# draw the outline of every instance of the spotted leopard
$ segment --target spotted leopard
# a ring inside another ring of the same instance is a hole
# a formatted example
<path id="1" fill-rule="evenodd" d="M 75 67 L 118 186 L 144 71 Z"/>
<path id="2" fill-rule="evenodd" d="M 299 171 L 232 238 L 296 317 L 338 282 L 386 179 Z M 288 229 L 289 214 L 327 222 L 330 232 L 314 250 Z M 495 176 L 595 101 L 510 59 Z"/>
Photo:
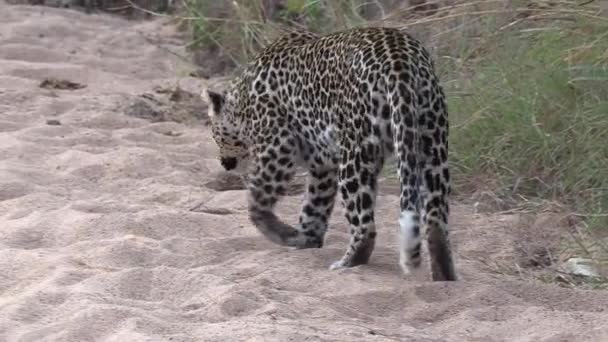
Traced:
<path id="1" fill-rule="evenodd" d="M 340 269 L 368 263 L 375 245 L 376 231 L 374 211 L 378 189 L 378 178 L 387 157 L 395 155 L 400 182 L 399 263 L 404 273 L 408 274 L 421 266 L 421 226 L 425 228 L 433 280 L 457 280 L 448 233 L 450 178 L 448 166 L 448 116 L 445 98 L 429 54 L 419 42 L 399 28 L 357 28 L 320 36 L 305 32 L 286 34 L 264 49 L 222 93 L 210 89 L 202 93 L 209 102 L 213 137 L 219 148 L 220 162 L 226 170 L 246 171 L 248 176 L 248 207 L 250 219 L 262 234 L 275 243 L 298 248 L 319 248 L 323 246 L 336 195 L 340 193 L 350 229 L 350 243 L 342 258 L 331 265 L 330 269 Z M 275 215 L 273 208 L 284 192 L 298 164 L 308 169 L 307 189 L 298 224 L 294 227 L 283 222 Z"/>

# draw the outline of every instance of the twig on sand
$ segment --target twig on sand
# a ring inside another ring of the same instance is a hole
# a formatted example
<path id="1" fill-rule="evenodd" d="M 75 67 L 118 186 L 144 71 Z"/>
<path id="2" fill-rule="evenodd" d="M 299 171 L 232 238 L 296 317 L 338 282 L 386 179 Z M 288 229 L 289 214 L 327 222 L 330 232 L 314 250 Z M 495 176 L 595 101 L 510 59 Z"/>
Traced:
<path id="1" fill-rule="evenodd" d="M 197 65 L 190 60 L 186 57 L 168 48 L 163 46 L 159 43 L 154 40 L 150 37 L 146 35 L 142 32 L 137 30 L 136 32 L 149 43 L 154 46 L 171 54 L 177 57 L 182 61 L 192 66 L 196 67 Z"/>

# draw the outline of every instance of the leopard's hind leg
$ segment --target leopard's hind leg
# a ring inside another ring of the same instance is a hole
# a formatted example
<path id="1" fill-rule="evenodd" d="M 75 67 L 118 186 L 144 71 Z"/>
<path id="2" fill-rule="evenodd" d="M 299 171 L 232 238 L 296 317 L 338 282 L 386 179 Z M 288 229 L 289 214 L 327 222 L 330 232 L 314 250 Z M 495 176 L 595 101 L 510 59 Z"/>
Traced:
<path id="1" fill-rule="evenodd" d="M 421 152 L 423 159 L 422 175 L 423 201 L 423 222 L 426 228 L 426 236 L 430 257 L 432 279 L 436 281 L 444 281 L 457 280 L 451 248 L 448 229 L 449 209 L 450 175 L 448 165 L 448 126 L 447 109 L 443 92 L 435 79 L 427 84 L 429 97 L 423 101 L 420 114 L 425 125 L 420 128 L 422 133 Z"/>
<path id="2" fill-rule="evenodd" d="M 376 230 L 374 213 L 376 201 L 378 177 L 383 165 L 383 152 L 378 143 L 378 138 L 373 136 L 363 136 L 360 144 L 349 146 L 343 146 L 341 153 L 341 162 L 339 170 L 340 191 L 346 218 L 348 222 L 351 235 L 349 245 L 342 258 L 331 265 L 330 269 L 339 269 L 368 263 L 375 246 Z"/>

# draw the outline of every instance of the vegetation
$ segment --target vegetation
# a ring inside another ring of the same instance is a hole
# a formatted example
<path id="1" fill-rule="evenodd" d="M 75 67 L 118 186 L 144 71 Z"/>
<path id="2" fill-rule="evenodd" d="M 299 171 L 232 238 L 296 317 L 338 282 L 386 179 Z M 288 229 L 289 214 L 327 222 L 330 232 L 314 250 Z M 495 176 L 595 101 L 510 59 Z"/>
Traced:
<path id="1" fill-rule="evenodd" d="M 382 7 L 399 1 L 318 0 L 248 1 L 187 0 L 186 8 L 196 20 L 191 21 L 195 46 L 215 45 L 227 53 L 236 65 L 243 63 L 285 28 L 303 26 L 315 32 L 327 32 L 353 26 L 370 25 L 405 26 L 428 46 L 434 55 L 448 96 L 451 119 L 451 161 L 453 165 L 455 193 L 463 197 L 482 190 L 494 192 L 496 198 L 512 207 L 524 204 L 555 202 L 565 205 L 571 215 L 582 219 L 586 234 L 608 232 L 608 17 L 589 1 L 584 5 L 571 1 L 462 1 L 421 13 L 412 8 Z M 594 239 L 579 240 L 579 250 L 598 258 L 608 253 L 599 253 Z"/>
<path id="2" fill-rule="evenodd" d="M 195 20 L 189 21 L 194 37 L 192 47 L 197 48 L 220 47 L 223 51 L 224 55 L 231 59 L 235 66 L 240 65 L 252 58 L 259 49 L 267 44 L 287 29 L 295 27 L 302 27 L 315 32 L 328 32 L 341 27 L 350 27 L 364 24 L 364 19 L 357 15 L 355 1 L 351 0 L 314 1 L 308 0 L 289 0 L 285 1 L 269 0 L 241 0 L 227 1 L 205 0 L 184 0 L 184 6 L 186 10 Z"/>
<path id="3" fill-rule="evenodd" d="M 481 177 L 495 190 L 510 198 L 516 194 L 525 198 L 539 197 L 564 201 L 579 213 L 600 218 L 608 209 L 608 90 L 608 18 L 594 19 L 577 14 L 567 17 L 568 21 L 508 30 L 488 37 L 477 45 L 463 49 L 459 56 L 450 56 L 442 69 L 451 79 L 448 85 L 451 95 L 449 99 L 453 121 L 452 148 L 459 189 L 475 189 Z"/>

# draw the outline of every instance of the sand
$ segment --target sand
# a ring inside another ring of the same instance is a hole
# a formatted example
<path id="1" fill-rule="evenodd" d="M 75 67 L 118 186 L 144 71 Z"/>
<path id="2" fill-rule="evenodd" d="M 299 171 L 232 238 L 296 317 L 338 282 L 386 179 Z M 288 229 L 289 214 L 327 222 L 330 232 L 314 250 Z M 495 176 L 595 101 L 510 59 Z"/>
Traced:
<path id="1" fill-rule="evenodd" d="M 222 175 L 208 127 L 202 119 L 186 123 L 133 117 L 131 105 L 145 93 L 160 97 L 158 89 L 179 86 L 196 94 L 211 82 L 187 76 L 191 67 L 166 49 L 179 50 L 179 34 L 163 20 L 135 22 L 105 15 L 90 15 L 66 9 L 0 5 L 0 246 L 0 341 L 608 341 L 608 292 L 562 288 L 556 284 L 496 272 L 489 261 L 517 259 L 518 226 L 524 223 L 517 215 L 477 214 L 472 206 L 453 203 L 452 232 L 461 281 L 451 283 L 431 282 L 427 269 L 410 279 L 401 275 L 397 262 L 396 236 L 398 199 L 387 185 L 378 206 L 379 240 L 370 264 L 342 271 L 328 271 L 328 266 L 342 255 L 348 236 L 340 206 L 336 209 L 324 249 L 293 250 L 268 243 L 248 222 L 243 189 L 220 191 L 208 185 Z M 280 215 L 290 223 L 296 219 L 301 196 L 286 197 L 279 207 Z M 82 84 L 79 89 L 40 88 L 41 82 L 50 77 Z"/>

